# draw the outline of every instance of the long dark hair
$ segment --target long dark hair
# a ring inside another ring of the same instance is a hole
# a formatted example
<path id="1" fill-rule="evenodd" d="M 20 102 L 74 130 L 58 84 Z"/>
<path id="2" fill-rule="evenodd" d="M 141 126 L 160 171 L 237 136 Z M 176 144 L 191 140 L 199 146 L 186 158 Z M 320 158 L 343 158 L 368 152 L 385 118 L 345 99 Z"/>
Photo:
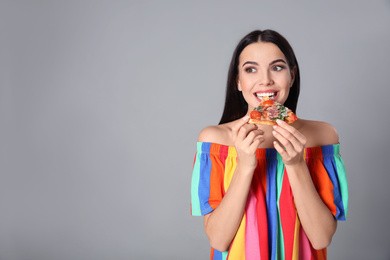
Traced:
<path id="1" fill-rule="evenodd" d="M 289 95 L 284 105 L 289 108 L 296 114 L 296 110 L 300 88 L 300 81 L 299 66 L 292 48 L 286 39 L 281 35 L 275 31 L 271 30 L 255 30 L 244 37 L 238 44 L 233 54 L 228 73 L 225 104 L 223 113 L 219 124 L 230 122 L 242 117 L 247 113 L 248 105 L 243 96 L 241 91 L 238 90 L 237 83 L 238 71 L 239 57 L 244 48 L 250 44 L 258 42 L 267 42 L 274 43 L 280 49 L 287 59 L 290 69 L 296 68 L 295 79 L 293 84 L 290 90 Z"/>

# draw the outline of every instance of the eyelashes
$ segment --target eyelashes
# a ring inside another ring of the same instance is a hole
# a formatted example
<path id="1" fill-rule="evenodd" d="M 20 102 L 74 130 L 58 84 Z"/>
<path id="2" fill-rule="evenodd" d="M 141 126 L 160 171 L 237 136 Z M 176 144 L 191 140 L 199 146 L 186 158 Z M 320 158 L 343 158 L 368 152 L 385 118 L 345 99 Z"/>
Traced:
<path id="1" fill-rule="evenodd" d="M 249 68 L 245 68 L 245 72 L 252 73 L 256 72 L 257 70 L 253 67 L 247 67 Z"/>
<path id="2" fill-rule="evenodd" d="M 280 71 L 284 69 L 286 67 L 281 65 L 275 65 L 277 66 L 273 66 L 271 70 L 274 71 Z"/>
<path id="3" fill-rule="evenodd" d="M 286 68 L 285 66 L 281 65 L 276 65 L 271 67 L 271 71 L 275 71 L 277 72 L 282 70 Z M 257 69 L 253 67 L 248 67 L 243 70 L 248 73 L 253 73 L 257 72 Z"/>

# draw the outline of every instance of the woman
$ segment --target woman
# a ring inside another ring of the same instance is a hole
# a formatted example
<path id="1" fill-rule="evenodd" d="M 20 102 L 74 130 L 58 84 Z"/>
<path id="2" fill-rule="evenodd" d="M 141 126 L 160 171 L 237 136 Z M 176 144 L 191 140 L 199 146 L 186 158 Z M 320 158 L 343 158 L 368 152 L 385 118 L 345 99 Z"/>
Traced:
<path id="1" fill-rule="evenodd" d="M 348 204 L 348 191 L 344 165 L 339 153 L 338 134 L 329 123 L 299 119 L 291 125 L 279 120 L 277 126 L 248 124 L 249 113 L 259 105 L 262 96 L 266 95 L 296 112 L 300 84 L 299 67 L 292 49 L 286 39 L 273 30 L 257 31 L 247 34 L 239 43 L 233 55 L 229 70 L 225 106 L 220 125 L 206 127 L 199 133 L 197 152 L 194 164 L 191 192 L 192 215 L 204 215 L 204 227 L 212 248 L 211 259 L 326 259 L 326 247 L 330 244 L 337 227 L 337 220 L 345 220 Z"/>

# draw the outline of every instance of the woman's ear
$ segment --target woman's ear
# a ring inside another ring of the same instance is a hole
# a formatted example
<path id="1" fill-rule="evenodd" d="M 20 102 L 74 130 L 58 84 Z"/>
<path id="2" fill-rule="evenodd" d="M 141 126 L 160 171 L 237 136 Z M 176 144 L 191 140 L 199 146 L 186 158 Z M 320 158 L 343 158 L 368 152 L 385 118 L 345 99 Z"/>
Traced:
<path id="1" fill-rule="evenodd" d="M 239 78 L 237 77 L 236 83 L 237 85 L 237 89 L 240 91 L 242 91 L 242 87 L 241 89 Z"/>
<path id="2" fill-rule="evenodd" d="M 295 65 L 291 71 L 291 79 L 290 86 L 291 88 L 295 80 L 295 77 L 297 69 Z"/>

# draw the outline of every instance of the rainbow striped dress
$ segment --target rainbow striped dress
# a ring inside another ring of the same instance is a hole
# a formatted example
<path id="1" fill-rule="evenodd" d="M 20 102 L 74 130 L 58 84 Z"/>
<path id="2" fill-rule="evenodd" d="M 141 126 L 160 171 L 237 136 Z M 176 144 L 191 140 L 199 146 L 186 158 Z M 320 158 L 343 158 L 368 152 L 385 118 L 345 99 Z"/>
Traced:
<path id="1" fill-rule="evenodd" d="M 258 165 L 255 171 L 250 189 L 244 214 L 237 233 L 228 250 L 224 252 L 211 248 L 211 259 L 217 260 L 234 259 L 258 260 L 291 259 L 296 260 L 327 259 L 327 249 L 316 250 L 312 247 L 301 225 L 295 208 L 293 195 L 283 161 L 279 153 L 274 148 L 263 148 L 257 150 Z M 194 161 L 191 185 L 191 211 L 194 216 L 204 215 L 213 211 L 219 204 L 228 188 L 237 164 L 237 154 L 234 147 L 214 143 L 198 142 L 196 155 Z M 310 148 L 306 148 L 304 156 L 314 184 L 320 196 L 337 220 L 345 220 L 348 208 L 348 187 L 344 163 L 339 153 L 339 144 L 335 144 Z"/>

